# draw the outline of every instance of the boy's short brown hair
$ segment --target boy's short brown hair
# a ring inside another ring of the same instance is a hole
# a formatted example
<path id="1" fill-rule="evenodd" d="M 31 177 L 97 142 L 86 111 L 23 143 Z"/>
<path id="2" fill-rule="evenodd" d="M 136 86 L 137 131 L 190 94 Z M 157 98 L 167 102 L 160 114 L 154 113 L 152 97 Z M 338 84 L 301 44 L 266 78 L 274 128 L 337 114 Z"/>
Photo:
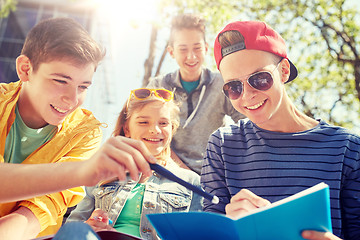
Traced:
<path id="1" fill-rule="evenodd" d="M 93 63 L 96 68 L 99 63 L 105 56 L 105 51 L 89 34 L 78 22 L 70 18 L 50 18 L 52 19 L 47 19 L 40 22 L 30 30 L 25 40 L 21 53 L 29 58 L 35 72 L 41 63 L 56 60 L 67 59 L 73 61 L 77 64 L 82 64 Z"/>
<path id="2" fill-rule="evenodd" d="M 204 42 L 206 42 L 205 37 L 205 20 L 198 15 L 194 14 L 184 14 L 176 16 L 172 20 L 171 29 L 169 43 L 170 46 L 173 46 L 174 40 L 174 32 L 178 30 L 187 29 L 192 29 L 197 30 L 203 33 L 204 38 Z"/>

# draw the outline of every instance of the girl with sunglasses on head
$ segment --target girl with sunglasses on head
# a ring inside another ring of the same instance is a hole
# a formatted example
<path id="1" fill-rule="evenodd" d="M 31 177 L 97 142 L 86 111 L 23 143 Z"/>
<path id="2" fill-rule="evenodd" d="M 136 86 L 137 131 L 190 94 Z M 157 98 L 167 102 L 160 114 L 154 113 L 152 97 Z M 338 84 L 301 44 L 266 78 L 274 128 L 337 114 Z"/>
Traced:
<path id="1" fill-rule="evenodd" d="M 298 110 L 287 94 L 285 84 L 296 78 L 297 69 L 287 56 L 285 43 L 281 36 L 264 22 L 250 21 L 239 21 L 228 24 L 218 35 L 215 41 L 214 54 L 217 66 L 224 80 L 223 92 L 230 100 L 235 109 L 248 118 L 228 127 L 219 129 L 210 136 L 205 160 L 202 168 L 201 179 L 205 191 L 217 195 L 222 201 L 216 205 L 204 199 L 204 211 L 224 213 L 233 218 L 238 218 L 247 213 L 322 182 L 329 184 L 332 222 L 333 229 L 328 232 L 302 231 L 302 237 L 308 239 L 360 239 L 360 197 L 360 137 L 343 128 L 330 125 L 320 119 L 314 120 Z"/>
<path id="2" fill-rule="evenodd" d="M 95 231 L 106 230 L 117 231 L 147 239 L 160 239 L 145 215 L 152 213 L 198 211 L 202 210 L 201 202 L 202 198 L 188 189 L 153 172 L 150 178 L 140 174 L 139 180 L 120 181 L 116 180 L 102 183 L 95 187 L 86 187 L 87 194 L 83 201 L 78 204 L 76 208 L 70 215 L 67 222 L 76 221 L 86 221 Z M 164 89 L 144 89 L 132 90 L 130 96 L 120 114 L 113 135 L 116 136 L 121 135 L 144 143 L 151 154 L 157 158 L 156 162 L 184 180 L 200 187 L 200 177 L 192 171 L 180 167 L 170 158 L 170 142 L 179 124 L 179 109 L 173 100 L 173 93 Z M 110 219 L 112 223 L 108 224 Z"/>

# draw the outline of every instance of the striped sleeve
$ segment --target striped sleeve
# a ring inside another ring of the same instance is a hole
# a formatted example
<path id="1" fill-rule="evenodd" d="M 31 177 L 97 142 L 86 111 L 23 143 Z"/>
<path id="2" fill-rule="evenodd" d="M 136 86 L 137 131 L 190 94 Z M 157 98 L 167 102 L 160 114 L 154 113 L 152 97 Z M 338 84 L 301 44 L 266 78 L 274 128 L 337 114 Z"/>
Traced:
<path id="1" fill-rule="evenodd" d="M 342 184 L 341 195 L 341 205 L 343 221 L 342 223 L 344 230 L 344 239 L 360 239 L 360 152 L 359 154 L 360 147 L 360 143 L 359 138 L 354 137 L 349 140 L 347 149 L 344 154 L 344 158 L 345 158 L 343 174 L 344 183 Z"/>
<path id="2" fill-rule="evenodd" d="M 335 235 L 347 239 L 360 239 L 360 137 L 343 128 L 330 125 L 320 120 L 319 125 L 312 129 L 303 132 L 293 133 L 286 133 L 266 131 L 258 127 L 250 121 L 241 120 L 236 124 L 225 128 L 221 128 L 210 137 L 202 170 L 201 182 L 203 187 L 206 191 L 216 195 L 223 201 L 219 204 L 215 205 L 208 201 L 204 201 L 204 211 L 225 213 L 225 206 L 235 194 L 244 188 L 265 199 L 274 202 L 294 194 L 315 185 L 320 182 L 326 182 L 330 188 L 330 201 L 333 231 Z"/>
<path id="3" fill-rule="evenodd" d="M 224 167 L 220 151 L 220 147 L 221 139 L 219 135 L 219 130 L 211 135 L 207 147 L 206 154 L 203 165 L 201 175 L 201 184 L 205 191 L 215 195 L 220 199 L 220 204 L 213 204 L 211 201 L 204 199 L 204 205 L 203 209 L 204 211 L 221 213 L 225 213 L 225 205 L 230 202 L 231 195 L 227 189 Z"/>

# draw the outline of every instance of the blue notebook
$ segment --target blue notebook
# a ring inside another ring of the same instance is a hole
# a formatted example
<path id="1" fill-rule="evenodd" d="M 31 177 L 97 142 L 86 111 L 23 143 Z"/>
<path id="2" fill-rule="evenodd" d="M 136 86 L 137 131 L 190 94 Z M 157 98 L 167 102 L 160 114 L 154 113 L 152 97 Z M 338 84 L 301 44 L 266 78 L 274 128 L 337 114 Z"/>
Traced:
<path id="1" fill-rule="evenodd" d="M 184 212 L 172 213 L 152 214 L 146 215 L 159 235 L 164 240 L 175 240 L 208 239 L 247 240 L 266 240 L 270 239 L 283 240 L 292 240 L 303 239 L 300 234 L 302 230 L 332 231 L 330 209 L 329 186 L 324 183 L 320 183 L 312 187 L 274 203 L 242 217 L 236 220 L 227 217 L 221 214 L 205 212 Z"/>

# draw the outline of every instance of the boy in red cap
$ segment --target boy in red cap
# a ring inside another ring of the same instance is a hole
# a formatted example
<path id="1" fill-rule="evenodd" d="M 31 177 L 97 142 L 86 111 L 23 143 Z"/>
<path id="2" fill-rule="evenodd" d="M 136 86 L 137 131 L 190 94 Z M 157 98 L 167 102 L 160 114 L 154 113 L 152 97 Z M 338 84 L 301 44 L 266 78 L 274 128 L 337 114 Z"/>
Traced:
<path id="1" fill-rule="evenodd" d="M 239 21 L 228 24 L 217 36 L 214 47 L 215 60 L 224 80 L 223 92 L 230 100 L 235 109 L 249 118 L 227 128 L 221 128 L 212 134 L 208 142 L 206 157 L 202 170 L 202 183 L 205 190 L 220 197 L 225 202 L 215 205 L 208 201 L 204 200 L 204 211 L 224 213 L 233 218 L 237 218 L 246 213 L 296 193 L 320 182 L 328 183 L 330 189 L 332 225 L 334 234 L 329 232 L 303 231 L 302 236 L 308 239 L 360 239 L 360 170 L 360 137 L 343 128 L 330 125 L 319 119 L 312 119 L 297 109 L 286 93 L 285 84 L 295 79 L 298 73 L 293 63 L 288 59 L 285 43 L 281 36 L 265 23 L 256 21 Z"/>

